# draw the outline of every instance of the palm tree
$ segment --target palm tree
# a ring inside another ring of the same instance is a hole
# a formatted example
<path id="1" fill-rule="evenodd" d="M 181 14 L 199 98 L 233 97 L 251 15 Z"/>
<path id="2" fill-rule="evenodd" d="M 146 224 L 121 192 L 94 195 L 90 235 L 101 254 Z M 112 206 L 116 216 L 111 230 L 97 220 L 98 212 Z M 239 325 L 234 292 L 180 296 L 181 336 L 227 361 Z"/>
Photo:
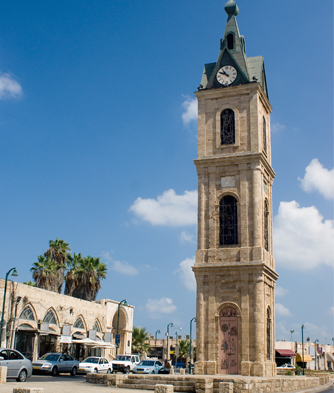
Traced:
<path id="1" fill-rule="evenodd" d="M 148 340 L 149 340 L 149 333 L 147 332 L 145 327 L 138 327 L 134 326 L 132 334 L 132 353 L 140 353 L 145 355 L 146 357 L 146 353 L 151 349 L 151 347 Z"/>
<path id="2" fill-rule="evenodd" d="M 71 267 L 66 276 L 69 275 L 68 280 L 67 288 L 68 293 L 74 297 L 90 301 L 95 301 L 98 292 L 101 288 L 101 284 L 100 280 L 106 278 L 107 268 L 105 264 L 101 262 L 99 258 L 88 256 L 82 259 L 81 254 L 74 254 L 74 257 L 70 259 Z"/>
<path id="3" fill-rule="evenodd" d="M 178 342 L 179 348 L 179 358 L 181 358 L 186 364 L 189 354 L 190 344 L 189 340 L 185 340 L 183 339 Z"/>
<path id="4" fill-rule="evenodd" d="M 78 268 L 82 262 L 82 258 L 81 253 L 78 254 L 74 253 L 73 258 L 70 254 L 68 257 L 68 261 L 67 265 L 69 270 L 67 272 L 65 278 L 65 295 L 67 295 L 72 296 L 75 289 L 78 285 L 77 280 L 77 274 Z"/>
<path id="5" fill-rule="evenodd" d="M 49 258 L 57 264 L 57 273 L 55 278 L 51 286 L 50 290 L 56 292 L 61 293 L 64 280 L 65 270 L 70 249 L 69 244 L 63 240 L 57 238 L 54 240 L 49 240 L 49 248 L 44 254 L 45 257 Z"/>
<path id="6" fill-rule="evenodd" d="M 57 266 L 55 262 L 48 258 L 42 255 L 38 256 L 38 261 L 33 263 L 33 267 L 29 270 L 33 273 L 32 275 L 37 287 L 43 289 L 50 290 L 54 282 L 55 278 L 57 274 Z"/>

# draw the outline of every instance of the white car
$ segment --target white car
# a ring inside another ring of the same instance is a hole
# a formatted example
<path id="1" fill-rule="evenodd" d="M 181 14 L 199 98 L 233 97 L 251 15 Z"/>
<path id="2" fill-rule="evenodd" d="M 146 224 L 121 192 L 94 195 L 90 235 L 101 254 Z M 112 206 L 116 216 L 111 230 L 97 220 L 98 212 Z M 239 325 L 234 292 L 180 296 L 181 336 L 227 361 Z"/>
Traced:
<path id="1" fill-rule="evenodd" d="M 277 367 L 277 369 L 286 369 L 284 370 L 289 369 L 295 369 L 295 367 L 293 365 L 286 363 L 282 365 Z"/>
<path id="2" fill-rule="evenodd" d="M 102 357 L 100 357 L 90 356 L 85 359 L 79 364 L 79 368 L 78 372 L 81 373 L 104 373 L 111 374 L 113 370 L 112 362 L 111 364 L 106 358 Z"/>

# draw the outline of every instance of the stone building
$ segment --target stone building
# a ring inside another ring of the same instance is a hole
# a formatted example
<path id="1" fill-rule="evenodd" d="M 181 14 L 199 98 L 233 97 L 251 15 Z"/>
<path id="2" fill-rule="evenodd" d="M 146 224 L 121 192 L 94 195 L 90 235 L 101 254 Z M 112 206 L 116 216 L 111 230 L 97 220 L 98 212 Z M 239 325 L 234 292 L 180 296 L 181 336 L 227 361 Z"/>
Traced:
<path id="1" fill-rule="evenodd" d="M 45 353 L 52 351 L 67 351 L 80 360 L 89 355 L 98 355 L 102 354 L 112 359 L 115 355 L 116 351 L 114 343 L 117 330 L 117 321 L 120 337 L 118 353 L 131 353 L 134 307 L 121 305 L 116 301 L 105 299 L 91 302 L 64 295 L 19 283 L 8 281 L 7 286 L 4 318 L 5 322 L 5 329 L 0 346 L 5 347 L 16 348 L 26 356 L 34 360 Z M 3 301 L 4 280 L 0 279 L 0 305 Z"/>
<path id="2" fill-rule="evenodd" d="M 194 268 L 197 285 L 196 336 L 197 340 L 197 360 L 195 366 L 195 374 L 235 374 L 270 377 L 276 374 L 274 318 L 275 313 L 274 290 L 278 276 L 275 270 L 272 241 L 272 186 L 275 174 L 271 166 L 270 114 L 272 110 L 269 100 L 263 57 L 246 57 L 245 38 L 240 34 L 236 19 L 239 11 L 234 0 L 229 0 L 224 8 L 228 16 L 224 35 L 221 44 L 217 62 L 205 65 L 201 83 L 196 94 L 198 102 L 198 157 L 195 161 L 198 177 L 198 246 Z"/>

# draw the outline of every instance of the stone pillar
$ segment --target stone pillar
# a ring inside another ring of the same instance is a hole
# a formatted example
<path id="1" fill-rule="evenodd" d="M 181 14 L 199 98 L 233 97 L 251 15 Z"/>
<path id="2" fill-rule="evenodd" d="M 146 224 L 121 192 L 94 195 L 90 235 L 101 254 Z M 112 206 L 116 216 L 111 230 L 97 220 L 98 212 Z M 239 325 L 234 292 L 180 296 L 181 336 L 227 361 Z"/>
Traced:
<path id="1" fill-rule="evenodd" d="M 252 261 L 262 261 L 262 252 L 261 254 L 262 246 L 262 213 L 263 209 L 262 192 L 262 178 L 261 167 L 258 163 L 258 165 L 252 167 L 253 171 L 252 192 L 253 221 L 253 250 Z"/>
<path id="2" fill-rule="evenodd" d="M 6 383 L 7 373 L 7 367 L 0 367 L 0 384 L 2 384 Z"/>
<path id="3" fill-rule="evenodd" d="M 200 272 L 201 276 L 196 276 L 197 282 L 197 301 L 196 324 L 196 355 L 197 359 L 195 363 L 195 368 L 194 370 L 195 374 L 204 374 L 204 342 L 205 336 L 204 338 L 205 328 L 205 307 L 204 292 L 203 294 L 204 288 L 204 278 Z"/>
<path id="4" fill-rule="evenodd" d="M 254 357 L 255 361 L 252 366 L 251 371 L 251 375 L 256 376 L 265 376 L 265 363 L 264 352 L 266 347 L 264 341 L 266 336 L 265 327 L 265 320 L 264 322 L 265 315 L 264 292 L 264 278 L 262 274 L 254 274 L 254 288 L 253 307 L 254 311 L 253 322 L 253 329 L 254 335 L 253 335 L 255 351 Z"/>

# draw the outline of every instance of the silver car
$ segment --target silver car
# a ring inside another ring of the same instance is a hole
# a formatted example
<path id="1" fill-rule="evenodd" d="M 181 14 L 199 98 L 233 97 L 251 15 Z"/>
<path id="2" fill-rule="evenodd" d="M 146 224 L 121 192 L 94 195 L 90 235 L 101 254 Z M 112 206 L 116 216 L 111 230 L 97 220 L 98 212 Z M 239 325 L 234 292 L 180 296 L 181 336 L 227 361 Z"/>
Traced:
<path id="1" fill-rule="evenodd" d="M 32 365 L 34 373 L 44 373 L 51 374 L 56 377 L 59 373 L 71 373 L 72 377 L 76 375 L 79 367 L 79 362 L 67 354 L 59 353 L 47 353 L 37 360 L 32 362 Z"/>
<path id="2" fill-rule="evenodd" d="M 16 350 L 7 348 L 0 348 L 0 367 L 7 367 L 7 378 L 15 378 L 19 382 L 25 382 L 27 378 L 32 375 L 32 362 Z"/>

